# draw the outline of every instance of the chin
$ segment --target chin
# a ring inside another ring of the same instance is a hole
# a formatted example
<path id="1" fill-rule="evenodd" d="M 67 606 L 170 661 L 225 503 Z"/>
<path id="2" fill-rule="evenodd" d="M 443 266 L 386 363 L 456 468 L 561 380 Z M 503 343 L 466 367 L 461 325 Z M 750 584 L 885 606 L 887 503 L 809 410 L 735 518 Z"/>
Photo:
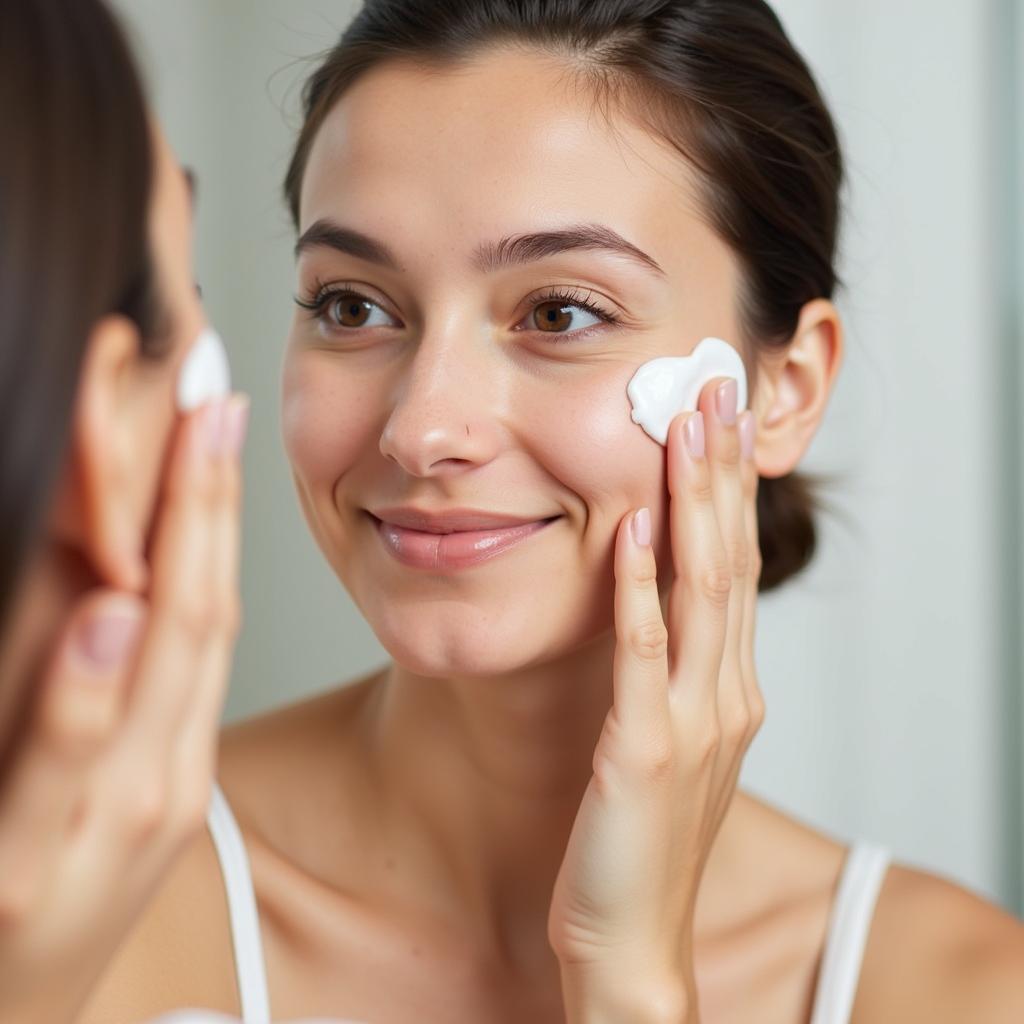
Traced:
<path id="1" fill-rule="evenodd" d="M 524 668 L 540 655 L 517 631 L 495 634 L 481 624 L 469 629 L 449 622 L 440 628 L 433 628 L 423 623 L 403 623 L 393 620 L 387 624 L 370 623 L 378 639 L 395 662 L 407 671 L 429 678 L 477 678 L 501 676 Z"/>
<path id="2" fill-rule="evenodd" d="M 392 604 L 387 608 L 363 609 L 370 625 L 382 645 L 397 664 L 410 672 L 429 678 L 488 678 L 512 674 L 557 660 L 591 641 L 611 624 L 595 618 L 565 618 L 565 608 L 580 608 L 580 604 L 562 599 L 554 608 L 535 600 L 491 610 L 463 602 L 443 601 L 403 608 Z"/>

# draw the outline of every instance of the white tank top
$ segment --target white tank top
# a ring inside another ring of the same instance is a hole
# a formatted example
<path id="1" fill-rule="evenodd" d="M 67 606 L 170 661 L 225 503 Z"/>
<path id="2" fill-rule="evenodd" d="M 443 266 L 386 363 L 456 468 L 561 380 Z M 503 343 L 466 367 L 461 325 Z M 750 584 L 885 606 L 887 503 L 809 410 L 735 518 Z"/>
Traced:
<path id="1" fill-rule="evenodd" d="M 831 912 L 810 1024 L 849 1024 L 863 956 L 878 893 L 891 859 L 886 849 L 860 842 L 849 848 Z M 207 820 L 225 882 L 243 1024 L 272 1024 L 256 902 L 249 864 L 240 830 L 220 787 L 215 782 Z M 335 1024 L 362 1024 L 352 1020 Z"/>

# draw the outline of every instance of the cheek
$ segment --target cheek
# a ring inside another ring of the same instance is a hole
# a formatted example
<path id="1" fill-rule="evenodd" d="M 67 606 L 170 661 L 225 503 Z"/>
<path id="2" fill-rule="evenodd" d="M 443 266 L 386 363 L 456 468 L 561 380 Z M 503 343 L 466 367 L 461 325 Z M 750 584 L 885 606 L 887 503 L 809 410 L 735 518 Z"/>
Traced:
<path id="1" fill-rule="evenodd" d="M 284 368 L 282 394 L 282 428 L 286 450 L 297 474 L 313 491 L 318 492 L 324 487 L 330 488 L 354 464 L 370 442 L 373 431 L 375 402 L 368 400 L 365 388 L 354 389 L 351 378 L 336 361 L 320 352 L 289 353 Z"/>
<path id="2" fill-rule="evenodd" d="M 665 449 L 647 436 L 632 420 L 625 386 L 636 367 L 618 369 L 565 383 L 559 390 L 558 399 L 534 411 L 533 421 L 545 431 L 535 437 L 534 444 L 552 475 L 574 492 L 587 506 L 588 519 L 610 520 L 611 530 L 632 507 L 649 506 L 656 523 L 661 518 L 667 497 L 665 478 Z"/>

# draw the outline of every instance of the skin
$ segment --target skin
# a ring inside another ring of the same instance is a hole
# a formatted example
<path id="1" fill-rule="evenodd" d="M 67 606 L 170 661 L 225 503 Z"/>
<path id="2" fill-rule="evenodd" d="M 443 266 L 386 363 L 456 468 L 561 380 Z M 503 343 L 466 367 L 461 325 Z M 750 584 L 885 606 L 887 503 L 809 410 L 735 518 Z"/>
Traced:
<path id="1" fill-rule="evenodd" d="M 0 1019 L 32 1024 L 58 1024 L 76 1019 L 91 989 L 183 845 L 201 829 L 213 771 L 218 724 L 237 627 L 238 461 L 247 405 L 242 395 L 207 405 L 187 417 L 177 413 L 174 398 L 178 371 L 205 319 L 192 283 L 190 199 L 183 175 L 158 129 L 153 137 L 156 160 L 149 228 L 156 275 L 170 334 L 163 359 L 143 360 L 137 328 L 122 316 L 106 316 L 91 332 L 77 392 L 67 459 L 47 527 L 23 579 L 0 659 L 0 694 L 37 686 L 39 695 L 0 793 Z M 100 645 L 85 643 L 99 628 L 106 638 Z"/>
<path id="2" fill-rule="evenodd" d="M 300 234 L 323 217 L 376 238 L 394 254 L 394 269 L 316 244 L 299 255 L 297 293 L 305 300 L 322 284 L 347 282 L 375 302 L 372 324 L 345 335 L 297 309 L 283 377 L 284 434 L 300 500 L 315 541 L 395 661 L 367 679 L 227 730 L 219 777 L 242 825 L 257 887 L 275 1018 L 328 1014 L 370 1021 L 566 1020 L 806 1021 L 844 847 L 733 788 L 742 754 L 761 721 L 752 647 L 757 558 L 750 545 L 755 476 L 783 475 L 798 463 L 819 424 L 842 355 L 842 327 L 830 302 L 809 302 L 785 351 L 757 358 L 754 461 L 738 460 L 738 430 L 715 415 L 716 380 L 702 395 L 708 457 L 688 462 L 677 419 L 667 452 L 631 423 L 624 387 L 638 365 L 654 356 L 688 353 L 704 335 L 741 339 L 734 257 L 703 219 L 696 181 L 681 159 L 623 115 L 607 123 L 551 57 L 495 51 L 460 69 L 430 73 L 393 63 L 368 74 L 339 101 L 316 138 L 303 186 Z M 935 876 L 895 866 L 883 884 L 853 1021 L 1010 1021 L 1024 1012 L 1022 927 L 1006 914 Z M 185 1003 L 238 1012 L 220 873 L 207 837 L 186 852 L 108 974 L 83 1022 L 129 1022 Z M 413 573 L 388 558 L 362 509 L 400 503 L 440 509 L 466 505 L 558 520 L 515 550 L 469 571 L 444 575 Z M 577 251 L 484 273 L 473 261 L 481 242 L 578 223 L 607 225 L 655 259 L 663 275 L 600 251 Z M 553 286 L 572 286 L 622 313 L 622 322 L 569 341 L 528 327 L 538 294 Z M 638 507 L 651 510 L 653 549 L 631 549 L 628 523 Z M 616 918 L 616 885 L 641 896 L 637 914 Z M 669 646 L 628 642 L 661 621 Z M 579 932 L 566 927 L 583 902 L 597 908 Z M 691 626 L 708 621 L 718 657 Z M 719 593 L 693 585 L 725 574 Z M 601 862 L 614 847 L 631 869 Z"/>

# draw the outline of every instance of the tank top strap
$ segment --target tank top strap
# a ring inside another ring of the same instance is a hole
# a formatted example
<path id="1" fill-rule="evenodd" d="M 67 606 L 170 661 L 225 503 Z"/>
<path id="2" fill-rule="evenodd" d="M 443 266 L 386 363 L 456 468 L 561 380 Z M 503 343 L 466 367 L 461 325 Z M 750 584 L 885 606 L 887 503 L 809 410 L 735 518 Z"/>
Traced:
<path id="1" fill-rule="evenodd" d="M 890 853 L 883 848 L 867 843 L 857 843 L 849 849 L 832 907 L 816 990 L 811 1024 L 848 1024 L 851 1016 L 863 959 L 878 895 L 891 859 Z"/>
<path id="2" fill-rule="evenodd" d="M 217 853 L 225 885 L 243 1024 L 272 1024 L 257 906 L 248 858 L 240 829 L 221 788 L 214 780 L 207 817 L 207 825 Z"/>

